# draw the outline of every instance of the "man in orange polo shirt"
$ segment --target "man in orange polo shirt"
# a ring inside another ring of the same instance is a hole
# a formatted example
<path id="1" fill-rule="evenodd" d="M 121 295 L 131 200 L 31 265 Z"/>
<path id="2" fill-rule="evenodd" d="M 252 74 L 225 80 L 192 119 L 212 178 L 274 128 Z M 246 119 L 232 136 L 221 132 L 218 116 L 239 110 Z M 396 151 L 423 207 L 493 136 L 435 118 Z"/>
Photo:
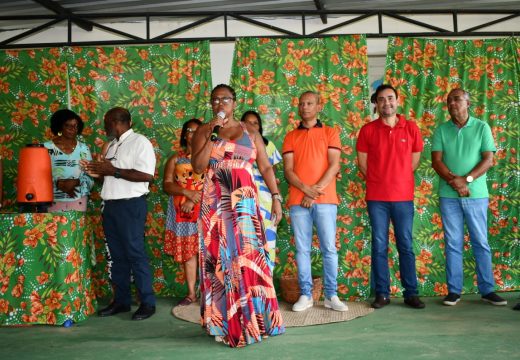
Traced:
<path id="1" fill-rule="evenodd" d="M 423 145 L 423 141 L 417 125 L 397 113 L 397 92 L 392 86 L 384 84 L 378 87 L 375 92 L 376 109 L 380 117 L 362 127 L 356 145 L 359 169 L 366 179 L 366 200 L 372 231 L 372 277 L 376 295 L 372 307 L 378 309 L 390 303 L 390 280 L 388 260 L 389 224 L 393 224 L 399 258 L 400 277 L 404 290 L 404 301 L 409 307 L 420 309 L 426 307 L 418 297 L 415 258 L 412 245 L 412 229 L 414 214 L 414 171 L 418 166 Z"/>
<path id="2" fill-rule="evenodd" d="M 300 290 L 299 300 L 293 305 L 292 311 L 303 311 L 313 306 L 312 292 L 311 259 L 311 248 L 314 224 L 316 227 L 323 259 L 323 272 L 325 296 L 325 307 L 338 311 L 347 311 L 349 307 L 340 301 L 337 295 L 337 279 L 338 257 L 335 243 L 336 237 L 336 222 L 338 198 L 336 192 L 336 176 L 340 169 L 340 159 L 341 145 L 339 135 L 337 130 L 322 124 L 317 117 L 322 108 L 319 95 L 315 92 L 307 91 L 300 96 L 298 108 L 300 116 L 302 120 L 297 129 L 290 132 L 285 137 L 282 150 L 285 176 L 289 184 L 289 194 L 287 205 L 290 209 L 291 225 L 294 235 L 296 246 L 296 257 Z"/>

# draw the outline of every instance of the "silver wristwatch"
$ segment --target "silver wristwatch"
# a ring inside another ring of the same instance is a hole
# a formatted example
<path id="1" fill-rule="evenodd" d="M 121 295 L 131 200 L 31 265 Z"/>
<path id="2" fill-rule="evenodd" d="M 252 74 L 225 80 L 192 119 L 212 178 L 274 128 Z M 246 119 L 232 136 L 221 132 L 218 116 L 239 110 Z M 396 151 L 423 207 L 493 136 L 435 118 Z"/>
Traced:
<path id="1" fill-rule="evenodd" d="M 279 194 L 273 194 L 272 197 L 273 199 L 278 200 L 281 204 L 283 201 L 283 199 L 281 195 Z"/>

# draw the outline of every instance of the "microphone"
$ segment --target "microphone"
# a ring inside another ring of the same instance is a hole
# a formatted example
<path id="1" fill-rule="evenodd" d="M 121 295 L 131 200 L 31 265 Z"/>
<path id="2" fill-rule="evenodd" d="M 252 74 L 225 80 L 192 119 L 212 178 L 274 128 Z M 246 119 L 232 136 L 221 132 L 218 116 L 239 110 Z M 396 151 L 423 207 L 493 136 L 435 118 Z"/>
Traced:
<path id="1" fill-rule="evenodd" d="M 221 126 L 217 125 L 213 128 L 212 132 L 210 136 L 210 140 L 214 142 L 215 141 L 217 140 L 218 136 L 219 128 L 220 130 Z M 224 111 L 221 111 L 217 113 L 217 117 L 221 118 L 219 119 L 224 119 L 226 115 Z"/>

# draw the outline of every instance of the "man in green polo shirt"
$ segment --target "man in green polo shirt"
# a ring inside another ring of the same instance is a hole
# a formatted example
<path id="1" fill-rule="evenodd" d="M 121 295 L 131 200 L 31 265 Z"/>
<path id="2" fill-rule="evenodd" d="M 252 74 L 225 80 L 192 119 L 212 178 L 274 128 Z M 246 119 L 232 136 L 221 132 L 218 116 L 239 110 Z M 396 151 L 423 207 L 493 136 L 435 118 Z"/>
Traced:
<path id="1" fill-rule="evenodd" d="M 455 305 L 459 301 L 463 286 L 463 264 L 464 222 L 468 229 L 476 266 L 478 288 L 483 300 L 494 305 L 506 305 L 507 301 L 497 295 L 494 291 L 495 284 L 493 274 L 490 249 L 487 238 L 487 213 L 489 198 L 486 180 L 486 172 L 492 166 L 494 153 L 496 149 L 489 124 L 468 115 L 470 101 L 469 94 L 462 89 L 454 89 L 447 96 L 447 106 L 452 120 L 439 125 L 434 134 L 432 148 L 432 166 L 440 177 L 439 186 L 440 208 L 444 231 L 448 293 L 443 302 L 447 306 Z"/>

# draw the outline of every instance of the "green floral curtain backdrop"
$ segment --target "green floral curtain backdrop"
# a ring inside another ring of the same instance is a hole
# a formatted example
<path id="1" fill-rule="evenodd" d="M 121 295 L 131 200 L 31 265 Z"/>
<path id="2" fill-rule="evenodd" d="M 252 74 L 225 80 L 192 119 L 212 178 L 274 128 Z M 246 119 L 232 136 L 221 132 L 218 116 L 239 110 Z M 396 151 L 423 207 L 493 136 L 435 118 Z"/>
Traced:
<path id="1" fill-rule="evenodd" d="M 280 152 L 285 135 L 295 127 L 299 120 L 297 107 L 299 95 L 306 90 L 319 91 L 324 108 L 319 118 L 330 126 L 341 129 L 342 153 L 342 169 L 338 179 L 338 192 L 341 202 L 338 209 L 338 230 L 336 240 L 339 256 L 338 292 L 342 298 L 363 298 L 369 296 L 370 254 L 369 231 L 364 199 L 364 192 L 356 164 L 355 144 L 357 133 L 362 125 L 370 120 L 369 91 L 367 72 L 368 61 L 366 40 L 364 36 L 348 36 L 306 39 L 283 39 L 249 38 L 236 41 L 231 84 L 236 89 L 239 102 L 236 113 L 238 119 L 245 110 L 253 109 L 259 112 L 263 120 L 264 135 L 276 144 Z M 287 209 L 278 228 L 277 255 L 274 277 L 278 280 L 281 276 L 296 274 L 295 248 Z M 315 275 L 321 274 L 322 263 L 318 239 L 314 236 L 312 252 L 312 268 Z M 287 184 L 283 176 L 281 163 L 277 170 L 277 178 L 281 180 L 281 194 L 287 194 Z"/>
<path id="2" fill-rule="evenodd" d="M 14 187 L 17 171 L 19 149 L 29 143 L 40 142 L 50 134 L 50 130 L 47 126 L 47 120 L 53 112 L 67 104 L 67 67 L 66 50 L 58 48 L 50 49 L 20 50 L 8 50 L 0 52 L 0 155 L 3 159 L 4 169 L 4 197 L 8 207 L 16 200 L 16 192 Z"/>
<path id="3" fill-rule="evenodd" d="M 69 73 L 71 102 L 73 110 L 78 111 L 84 119 L 89 119 L 91 127 L 87 129 L 85 136 L 93 152 L 99 152 L 104 141 L 103 116 L 106 111 L 115 106 L 121 106 L 129 109 L 132 114 L 134 130 L 146 136 L 154 145 L 157 160 L 155 182 L 151 184 L 148 199 L 148 216 L 146 226 L 146 241 L 154 277 L 153 288 L 158 295 L 181 295 L 186 291 L 183 267 L 172 261 L 171 257 L 163 254 L 163 239 L 168 198 L 162 189 L 163 172 L 166 161 L 172 154 L 180 149 L 179 140 L 180 131 L 183 123 L 194 117 L 202 119 L 212 115 L 207 104 L 211 87 L 211 76 L 209 42 L 179 43 L 141 47 L 87 48 L 71 48 Z M 97 256 L 94 274 L 98 295 L 104 296 L 110 293 L 101 220 L 99 216 L 100 201 L 91 202 L 90 220 L 94 227 L 96 252 Z M 96 187 L 92 197 L 98 201 L 100 188 Z"/>
<path id="4" fill-rule="evenodd" d="M 83 137 L 93 152 L 98 154 L 105 139 L 102 125 L 103 115 L 112 106 L 123 106 L 131 109 L 135 129 L 149 138 L 156 148 L 157 161 L 156 181 L 151 185 L 146 240 L 154 273 L 154 288 L 158 295 L 185 295 L 185 281 L 182 267 L 163 254 L 162 247 L 167 201 L 161 183 L 165 161 L 179 147 L 178 138 L 182 123 L 191 118 L 209 119 L 211 115 L 207 102 L 212 85 L 210 72 L 209 41 L 191 43 L 130 47 L 57 48 L 0 51 L 0 153 L 4 162 L 4 196 L 8 210 L 15 210 L 18 152 L 26 143 L 43 142 L 51 137 L 48 119 L 54 111 L 70 104 L 86 121 Z M 496 164 L 488 174 L 491 197 L 489 224 L 497 284 L 503 290 L 519 288 L 520 256 L 518 234 L 519 185 L 518 172 L 518 128 L 520 44 L 518 38 L 468 41 L 393 38 L 389 40 L 386 80 L 399 88 L 402 112 L 417 121 L 427 142 L 417 177 L 415 230 L 417 265 L 422 295 L 440 295 L 446 293 L 442 232 L 436 194 L 437 178 L 430 164 L 430 138 L 437 123 L 448 120 L 444 101 L 448 90 L 454 86 L 463 86 L 472 94 L 472 113 L 490 123 L 497 145 Z M 298 123 L 297 102 L 299 94 L 307 90 L 319 90 L 325 107 L 320 117 L 325 123 L 341 128 L 342 152 L 342 169 L 338 179 L 339 207 L 337 245 L 339 252 L 339 292 L 342 298 L 367 298 L 370 292 L 370 228 L 364 201 L 364 184 L 356 165 L 355 143 L 358 131 L 370 118 L 366 39 L 362 36 L 342 36 L 316 39 L 242 39 L 236 42 L 231 84 L 237 90 L 239 102 L 236 117 L 251 108 L 259 111 L 263 119 L 265 135 L 281 149 L 283 138 Z M 97 297 L 111 295 L 100 214 L 100 185 L 95 185 L 86 219 L 94 246 L 92 280 Z M 278 253 L 275 278 L 296 273 L 294 246 L 287 211 L 279 228 Z M 400 295 L 397 252 L 392 245 L 389 260 L 392 267 L 392 294 Z M 468 252 L 465 264 L 466 275 L 465 292 L 475 292 L 473 261 Z M 321 274 L 321 262 L 317 238 L 314 238 L 313 267 L 315 274 Z M 0 231 L 0 256 L 5 256 L 9 240 L 9 231 Z M 277 170 L 283 194 L 288 191 L 281 166 Z"/>
<path id="5" fill-rule="evenodd" d="M 454 87 L 462 87 L 471 94 L 470 114 L 487 122 L 491 127 L 497 148 L 494 160 L 494 165 L 488 173 L 488 186 L 490 193 L 489 218 L 489 242 L 492 249 L 495 281 L 499 290 L 519 289 L 520 285 L 520 245 L 518 229 L 518 214 L 520 202 L 518 153 L 520 102 L 519 80 L 520 76 L 520 40 L 516 38 L 479 40 L 446 40 L 391 37 L 388 42 L 385 81 L 396 87 L 399 92 L 400 112 L 417 122 L 425 139 L 425 146 L 416 175 L 416 212 L 414 230 L 418 274 L 421 293 L 427 295 L 447 295 L 442 224 L 438 207 L 438 177 L 431 167 L 431 138 L 436 125 L 449 120 L 449 115 L 445 103 L 448 92 Z M 474 260 L 470 249 L 469 238 L 466 233 L 465 244 L 464 271 L 465 275 L 464 292 L 477 292 Z M 398 271 L 396 250 L 392 248 L 391 261 L 394 265 L 393 282 L 397 285 L 395 275 Z"/>
<path id="6" fill-rule="evenodd" d="M 149 210 L 146 239 L 154 275 L 154 289 L 160 295 L 182 295 L 185 291 L 185 283 L 182 267 L 172 261 L 171 257 L 163 255 L 162 246 L 167 199 L 162 189 L 163 168 L 168 157 L 179 148 L 179 137 L 182 124 L 193 117 L 203 119 L 211 115 L 207 103 L 211 86 L 209 41 L 191 43 L 130 47 L 58 48 L 36 50 L 0 51 L 0 153 L 4 161 L 4 195 L 8 210 L 16 210 L 16 181 L 19 149 L 28 143 L 45 141 L 51 137 L 48 119 L 55 110 L 67 106 L 69 97 L 72 109 L 80 115 L 85 123 L 83 137 L 93 153 L 99 153 L 104 141 L 103 116 L 108 109 L 119 105 L 130 109 L 133 117 L 133 126 L 136 131 L 147 136 L 154 146 L 157 159 L 156 176 L 148 198 Z M 93 190 L 86 221 L 92 229 L 95 249 L 95 265 L 92 275 L 97 296 L 108 296 L 111 292 L 108 280 L 108 266 L 105 255 L 105 247 L 100 215 L 100 186 L 96 185 Z M 8 242 L 8 232 L 2 232 L 0 242 Z"/>

